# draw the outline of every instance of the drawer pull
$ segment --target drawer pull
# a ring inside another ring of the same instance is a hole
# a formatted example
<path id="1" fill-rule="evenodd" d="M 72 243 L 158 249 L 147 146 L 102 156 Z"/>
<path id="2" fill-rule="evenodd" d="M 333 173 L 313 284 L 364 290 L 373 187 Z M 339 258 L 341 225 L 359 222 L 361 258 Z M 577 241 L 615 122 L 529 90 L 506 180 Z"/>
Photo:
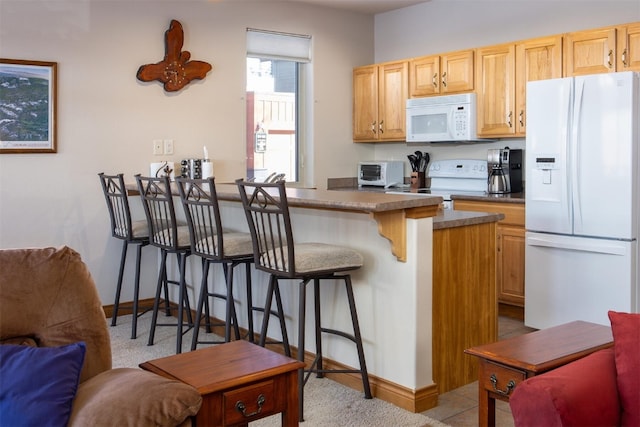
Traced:
<path id="1" fill-rule="evenodd" d="M 516 384 L 514 380 L 510 380 L 507 385 L 507 387 L 504 391 L 497 388 L 497 378 L 495 374 L 490 375 L 490 380 L 493 386 L 494 391 L 501 395 L 508 396 L 514 388 L 515 388 Z"/>
<path id="2" fill-rule="evenodd" d="M 237 401 L 235 405 L 236 410 L 242 414 L 245 417 L 249 418 L 261 413 L 263 404 L 264 404 L 266 399 L 265 398 L 263 394 L 258 395 L 257 404 L 257 411 L 247 414 L 246 411 L 246 405 L 241 401 Z"/>

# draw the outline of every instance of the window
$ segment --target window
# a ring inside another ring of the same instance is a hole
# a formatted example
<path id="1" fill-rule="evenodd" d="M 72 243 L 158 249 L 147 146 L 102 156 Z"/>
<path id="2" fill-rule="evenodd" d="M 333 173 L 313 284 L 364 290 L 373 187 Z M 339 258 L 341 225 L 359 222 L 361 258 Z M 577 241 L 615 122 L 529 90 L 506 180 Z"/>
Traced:
<path id="1" fill-rule="evenodd" d="M 304 101 L 302 83 L 305 66 L 309 61 L 310 37 L 278 33 L 247 29 L 246 95 L 247 133 L 246 138 L 247 178 L 262 181 L 280 174 L 289 182 L 301 182 L 304 145 L 301 129 L 304 118 L 301 113 Z"/>

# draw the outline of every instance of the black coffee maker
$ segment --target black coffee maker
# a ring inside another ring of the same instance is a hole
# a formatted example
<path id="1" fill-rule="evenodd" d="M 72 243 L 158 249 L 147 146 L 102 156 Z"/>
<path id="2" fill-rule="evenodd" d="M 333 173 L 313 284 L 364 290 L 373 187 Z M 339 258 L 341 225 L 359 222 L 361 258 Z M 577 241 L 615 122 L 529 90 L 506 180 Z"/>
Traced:
<path id="1" fill-rule="evenodd" d="M 503 149 L 492 149 L 488 150 L 488 175 L 487 192 L 490 194 L 497 194 L 518 193 L 522 192 L 522 149 L 510 149 L 506 147 Z"/>

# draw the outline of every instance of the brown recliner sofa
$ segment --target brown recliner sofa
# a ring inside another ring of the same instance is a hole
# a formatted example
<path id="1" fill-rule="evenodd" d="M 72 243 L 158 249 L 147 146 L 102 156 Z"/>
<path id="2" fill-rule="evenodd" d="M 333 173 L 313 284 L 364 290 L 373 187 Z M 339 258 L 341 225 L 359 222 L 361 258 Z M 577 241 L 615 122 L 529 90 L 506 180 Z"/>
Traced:
<path id="1" fill-rule="evenodd" d="M 78 253 L 69 247 L 56 248 L 0 250 L 0 341 L 4 349 L 26 350 L 22 347 L 5 347 L 5 345 L 23 345 L 35 347 L 62 348 L 73 343 L 84 342 L 86 347 L 76 392 L 72 402 L 68 426 L 164 426 L 191 425 L 191 418 L 199 410 L 202 400 L 195 388 L 136 368 L 124 368 L 112 369 L 110 339 L 104 312 L 93 279 Z M 3 399 L 10 398 L 16 391 L 6 390 L 11 372 L 3 372 L 0 390 Z M 3 418 L 8 419 L 7 413 L 0 415 L 0 425 Z M 1 362 L 9 365 L 9 358 Z"/>

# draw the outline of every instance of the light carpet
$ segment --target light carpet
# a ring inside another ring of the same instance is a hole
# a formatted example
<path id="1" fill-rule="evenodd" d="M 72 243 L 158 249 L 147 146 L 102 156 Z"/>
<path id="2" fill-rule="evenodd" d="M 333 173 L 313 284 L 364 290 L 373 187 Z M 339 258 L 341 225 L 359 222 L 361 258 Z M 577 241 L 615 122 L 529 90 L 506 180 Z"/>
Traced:
<path id="1" fill-rule="evenodd" d="M 313 427 L 371 426 L 376 427 L 404 426 L 409 427 L 447 427 L 447 425 L 426 416 L 407 411 L 380 399 L 364 399 L 362 393 L 326 378 L 319 379 L 311 376 L 305 387 L 304 404 L 304 422 L 300 426 Z M 109 327 L 113 357 L 113 367 L 136 367 L 142 362 L 175 354 L 176 332 L 175 327 L 157 327 L 153 346 L 147 346 L 150 326 L 151 313 L 147 313 L 138 320 L 138 337 L 134 340 L 130 339 L 132 315 L 118 317 L 118 326 Z M 280 415 L 275 415 L 252 423 L 250 425 L 263 427 L 280 426 Z M 188 332 L 183 338 L 183 352 L 189 351 L 191 342 L 192 333 Z M 200 339 L 206 340 L 219 338 L 201 330 Z"/>

